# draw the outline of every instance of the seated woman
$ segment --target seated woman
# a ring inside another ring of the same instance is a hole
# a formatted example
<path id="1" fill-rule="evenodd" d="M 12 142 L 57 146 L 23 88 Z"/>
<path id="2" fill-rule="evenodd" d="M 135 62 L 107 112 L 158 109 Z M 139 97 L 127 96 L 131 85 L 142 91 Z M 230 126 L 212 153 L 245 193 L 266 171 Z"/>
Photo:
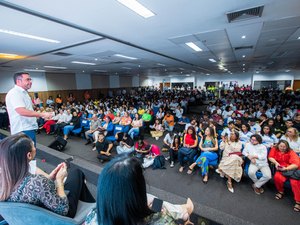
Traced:
<path id="1" fill-rule="evenodd" d="M 154 196 L 147 195 L 146 190 L 146 184 L 141 165 L 139 160 L 134 157 L 130 158 L 125 155 L 120 155 L 105 166 L 100 175 L 98 180 L 97 189 L 98 194 L 97 201 L 97 208 L 90 212 L 87 217 L 85 223 L 87 225 L 110 224 L 135 225 L 144 224 L 152 225 L 157 224 L 167 224 L 172 225 L 179 224 L 174 220 L 179 219 L 188 220 L 193 210 L 193 203 L 189 198 L 187 203 L 182 205 L 174 205 L 164 201 L 161 209 L 151 209 L 152 204 L 154 201 Z"/>
<path id="2" fill-rule="evenodd" d="M 189 165 L 193 163 L 194 158 L 197 153 L 198 137 L 196 134 L 195 129 L 193 126 L 191 126 L 187 129 L 187 133 L 184 135 L 183 142 L 183 147 L 180 148 L 178 154 L 178 159 L 180 163 L 180 165 L 179 172 L 183 172 L 185 164 L 185 157 L 187 157 Z"/>
<path id="3" fill-rule="evenodd" d="M 237 131 L 230 133 L 229 141 L 227 137 L 222 137 L 222 141 L 220 145 L 220 149 L 223 150 L 223 155 L 218 167 L 219 168 L 215 171 L 222 177 L 226 176 L 227 180 L 227 187 L 229 191 L 233 193 L 234 191 L 232 184 L 232 179 L 236 181 L 236 182 L 240 182 L 241 178 L 243 174 L 242 163 L 243 165 L 243 159 L 239 156 L 243 153 L 241 153 L 242 145 L 241 141 L 239 141 L 239 133 Z"/>
<path id="4" fill-rule="evenodd" d="M 85 178 L 83 173 L 77 169 L 72 170 L 67 173 L 67 167 L 65 163 L 60 164 L 49 174 L 47 174 L 38 168 L 30 168 L 30 161 L 33 160 L 36 154 L 36 150 L 31 139 L 23 133 L 18 133 L 2 140 L 0 144 L 0 166 L 1 170 L 0 183 L 0 201 L 20 202 L 37 205 L 48 209 L 58 214 L 74 218 L 76 213 L 78 201 L 79 200 L 87 202 L 95 202 L 85 183 Z M 71 191 L 66 196 L 65 190 Z M 67 178 L 65 182 L 63 180 Z"/>
<path id="5" fill-rule="evenodd" d="M 277 170 L 274 176 L 274 180 L 275 186 L 278 192 L 275 196 L 276 200 L 282 199 L 284 194 L 284 185 L 285 181 L 289 179 L 292 189 L 294 196 L 295 201 L 296 203 L 294 207 L 294 211 L 299 212 L 300 212 L 300 180 L 293 179 L 292 177 L 286 177 L 282 172 L 288 171 L 299 170 L 300 166 L 300 160 L 299 158 L 292 149 L 290 149 L 288 142 L 284 140 L 280 140 L 276 146 L 272 148 L 269 154 L 268 158 L 270 162 L 274 164 Z"/>
<path id="6" fill-rule="evenodd" d="M 132 120 L 128 112 L 124 112 L 124 114 L 121 118 L 119 124 L 123 126 L 124 128 L 123 127 L 123 132 L 128 132 L 130 127 L 130 125 L 132 121 Z"/>
<path id="7" fill-rule="evenodd" d="M 134 117 L 131 123 L 131 127 L 132 127 L 128 132 L 128 133 L 133 140 L 134 138 L 135 133 L 137 135 L 139 134 L 140 128 L 141 127 L 143 126 L 143 121 L 140 117 L 138 113 L 136 113 L 135 112 Z"/>
<path id="8" fill-rule="evenodd" d="M 134 151 L 134 143 L 133 139 L 128 135 L 130 134 L 124 133 L 123 132 L 122 138 L 119 143 L 119 144 L 116 148 L 117 153 L 119 154 L 126 153 L 130 153 Z"/>
<path id="9" fill-rule="evenodd" d="M 172 168 L 174 167 L 175 159 L 178 158 L 178 151 L 181 147 L 181 143 L 180 136 L 176 135 L 173 139 L 173 142 L 172 142 L 170 147 L 169 150 L 170 163 L 170 167 Z"/>
<path id="10" fill-rule="evenodd" d="M 245 124 L 245 123 L 241 125 L 241 131 L 239 133 L 240 140 L 243 145 L 243 147 L 246 143 L 250 142 L 250 138 L 252 134 L 253 135 L 254 134 L 250 131 L 251 129 L 249 124 Z"/>
<path id="11" fill-rule="evenodd" d="M 300 139 L 299 134 L 296 128 L 292 127 L 287 129 L 286 134 L 281 137 L 281 140 L 286 140 L 288 142 L 291 149 L 296 152 L 297 155 L 300 156 Z"/>
<path id="12" fill-rule="evenodd" d="M 74 111 L 72 117 L 72 118 L 69 124 L 65 126 L 64 125 L 63 131 L 64 135 L 64 139 L 67 140 L 68 138 L 69 133 L 74 129 L 80 128 L 80 119 L 77 114 L 77 111 Z"/>
<path id="13" fill-rule="evenodd" d="M 164 129 L 163 128 L 162 124 L 161 124 L 159 119 L 156 119 L 154 123 L 154 124 L 149 126 L 151 130 L 150 131 L 151 136 L 157 140 L 159 139 L 159 137 L 163 136 Z"/>
<path id="14" fill-rule="evenodd" d="M 106 116 L 105 116 L 103 121 L 101 122 L 100 126 L 98 126 L 97 130 L 94 132 L 93 133 L 94 144 L 95 143 L 98 141 L 98 137 L 99 133 L 103 133 L 106 137 L 114 135 L 113 134 L 114 126 L 111 121 L 110 117 Z"/>
<path id="15" fill-rule="evenodd" d="M 112 121 L 113 124 L 119 124 L 120 123 L 121 115 L 120 117 L 120 112 L 117 112 L 113 120 Z"/>
<path id="16" fill-rule="evenodd" d="M 249 159 L 250 161 L 249 169 L 248 170 L 248 174 L 251 179 L 253 183 L 252 187 L 255 193 L 259 195 L 265 192 L 262 186 L 271 179 L 271 171 L 268 164 L 267 157 L 267 148 L 263 145 L 262 144 L 262 139 L 260 135 L 259 134 L 255 134 L 250 137 L 250 143 L 247 143 L 243 151 L 243 155 Z M 263 175 L 262 177 L 258 179 L 256 175 L 256 173 L 259 169 Z"/>
<path id="17" fill-rule="evenodd" d="M 278 139 L 274 133 L 273 135 L 273 132 L 270 126 L 268 125 L 264 125 L 262 128 L 260 133 L 262 138 L 262 144 L 266 146 L 268 150 L 269 149 L 271 148 L 278 143 Z"/>
<path id="18" fill-rule="evenodd" d="M 195 162 L 189 166 L 188 174 L 191 174 L 193 170 L 196 165 L 200 167 L 203 179 L 202 180 L 205 185 L 208 181 L 208 174 L 209 166 L 212 165 L 216 165 L 217 163 L 218 158 L 218 154 L 215 152 L 218 151 L 218 141 L 215 135 L 214 131 L 212 127 L 207 127 L 205 130 L 205 134 L 202 138 L 200 142 L 199 147 L 202 152 Z"/>

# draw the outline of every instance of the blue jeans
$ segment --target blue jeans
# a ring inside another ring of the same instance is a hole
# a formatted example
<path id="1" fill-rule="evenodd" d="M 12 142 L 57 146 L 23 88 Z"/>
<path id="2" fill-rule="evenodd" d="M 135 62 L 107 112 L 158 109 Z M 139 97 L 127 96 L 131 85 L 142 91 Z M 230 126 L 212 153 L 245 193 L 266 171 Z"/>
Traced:
<path id="1" fill-rule="evenodd" d="M 67 135 L 73 130 L 74 126 L 72 125 L 66 125 L 63 129 L 64 136 L 65 135 Z"/>
<path id="2" fill-rule="evenodd" d="M 25 130 L 27 131 L 22 131 L 23 133 L 33 140 L 34 144 L 35 147 L 36 145 L 36 131 L 34 130 Z"/>

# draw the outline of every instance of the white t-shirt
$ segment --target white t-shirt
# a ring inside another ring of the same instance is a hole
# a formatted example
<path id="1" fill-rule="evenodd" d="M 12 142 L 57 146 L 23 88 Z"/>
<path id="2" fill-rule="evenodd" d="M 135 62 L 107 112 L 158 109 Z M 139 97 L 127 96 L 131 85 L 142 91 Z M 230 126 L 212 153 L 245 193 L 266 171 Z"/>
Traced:
<path id="1" fill-rule="evenodd" d="M 17 113 L 15 109 L 18 108 L 23 107 L 29 110 L 33 111 L 33 104 L 29 95 L 27 91 L 20 87 L 16 85 L 15 86 L 14 88 L 13 88 L 7 93 L 6 98 L 6 104 L 10 122 L 11 130 L 11 134 L 15 134 L 22 131 L 33 130 L 38 129 L 38 126 L 36 117 L 32 117 L 22 116 L 18 113 Z"/>

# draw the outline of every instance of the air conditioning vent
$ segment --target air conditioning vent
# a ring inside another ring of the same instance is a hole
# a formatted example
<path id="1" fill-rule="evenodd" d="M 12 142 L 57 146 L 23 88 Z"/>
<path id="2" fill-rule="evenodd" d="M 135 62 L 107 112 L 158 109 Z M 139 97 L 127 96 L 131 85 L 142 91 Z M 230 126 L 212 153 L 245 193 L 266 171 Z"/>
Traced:
<path id="1" fill-rule="evenodd" d="M 240 50 L 253 49 L 253 46 L 239 46 L 241 47 L 237 47 L 233 48 L 237 51 L 238 50 Z"/>
<path id="2" fill-rule="evenodd" d="M 67 57 L 65 56 L 70 56 L 73 54 L 62 52 L 55 52 L 57 53 L 53 53 L 53 55 L 62 56 Z"/>
<path id="3" fill-rule="evenodd" d="M 228 22 L 231 23 L 231 22 L 235 22 L 239 21 L 252 19 L 257 18 L 262 16 L 262 14 L 264 6 L 258 6 L 260 7 L 249 8 L 251 9 L 246 9 L 238 11 L 227 13 Z"/>

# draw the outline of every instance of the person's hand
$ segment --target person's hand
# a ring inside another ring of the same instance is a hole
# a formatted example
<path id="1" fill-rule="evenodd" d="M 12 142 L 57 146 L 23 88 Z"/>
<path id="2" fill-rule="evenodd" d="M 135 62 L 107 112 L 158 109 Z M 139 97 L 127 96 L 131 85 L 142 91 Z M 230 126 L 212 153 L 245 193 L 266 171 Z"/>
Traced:
<path id="1" fill-rule="evenodd" d="M 63 163 L 59 163 L 61 164 L 58 164 L 56 168 L 49 174 L 49 179 L 55 180 L 56 178 L 57 173 L 61 167 L 62 167 Z"/>
<path id="2" fill-rule="evenodd" d="M 41 117 L 44 119 L 51 119 L 52 118 L 52 114 L 48 112 L 39 113 L 41 114 L 40 118 Z"/>
<path id="3" fill-rule="evenodd" d="M 257 159 L 253 158 L 251 159 L 251 163 L 256 164 L 256 160 Z"/>
<path id="4" fill-rule="evenodd" d="M 58 171 L 56 175 L 56 179 L 57 183 L 62 183 L 67 176 L 67 167 L 65 163 L 62 163 L 62 164 Z"/>

